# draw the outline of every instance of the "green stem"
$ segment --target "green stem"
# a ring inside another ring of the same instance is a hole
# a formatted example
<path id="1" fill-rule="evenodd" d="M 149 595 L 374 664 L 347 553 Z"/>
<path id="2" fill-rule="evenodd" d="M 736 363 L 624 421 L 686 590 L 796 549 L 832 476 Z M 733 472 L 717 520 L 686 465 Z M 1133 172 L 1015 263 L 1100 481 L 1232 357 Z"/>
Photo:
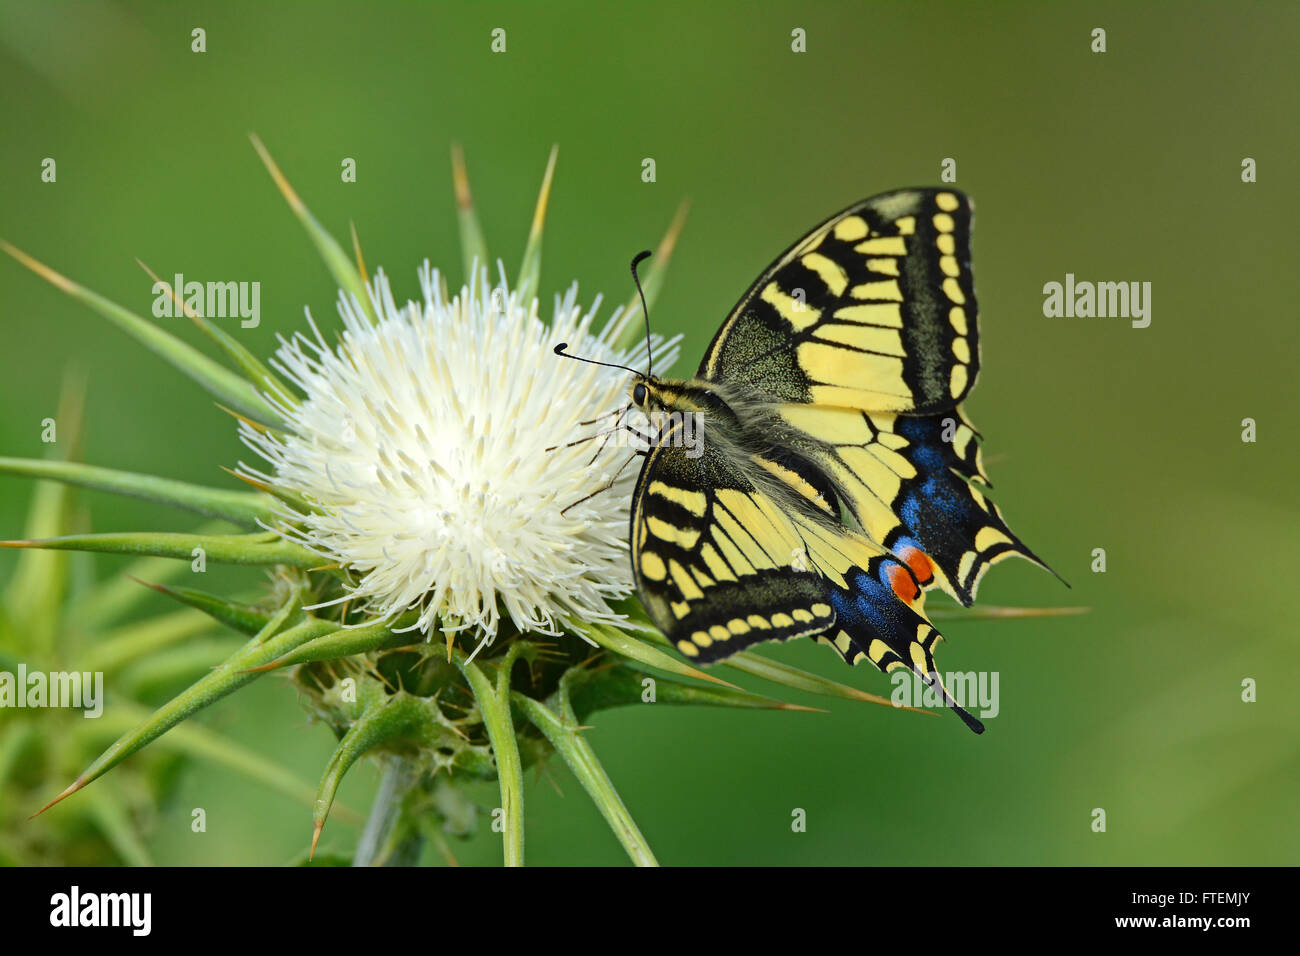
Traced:
<path id="1" fill-rule="evenodd" d="M 512 699 L 524 714 L 548 739 L 570 768 L 602 814 L 632 861 L 639 866 L 657 866 L 658 862 L 592 749 L 576 726 L 576 722 L 567 703 L 567 695 L 561 693 L 561 706 L 566 713 L 561 717 L 539 702 L 516 692 Z"/>
<path id="2" fill-rule="evenodd" d="M 524 862 L 524 822 L 523 772 L 510 707 L 509 684 L 509 669 L 513 664 L 516 652 L 514 647 L 506 657 L 504 676 L 499 694 L 479 668 L 458 651 L 453 651 L 453 661 L 465 676 L 478 705 L 496 760 L 504 820 L 504 861 L 506 866 L 522 866 Z"/>
<path id="3" fill-rule="evenodd" d="M 402 805 L 407 793 L 419 780 L 419 769 L 411 759 L 395 758 L 388 762 L 353 859 L 353 867 L 377 866 L 413 866 L 417 864 L 423 841 L 416 829 L 402 826 Z"/>

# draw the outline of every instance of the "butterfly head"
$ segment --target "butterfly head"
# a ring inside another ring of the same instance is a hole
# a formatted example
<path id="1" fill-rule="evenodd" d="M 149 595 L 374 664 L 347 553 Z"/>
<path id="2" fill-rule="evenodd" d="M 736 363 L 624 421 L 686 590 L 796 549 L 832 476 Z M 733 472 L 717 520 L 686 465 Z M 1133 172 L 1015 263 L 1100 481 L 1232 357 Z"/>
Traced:
<path id="1" fill-rule="evenodd" d="M 705 395 L 697 383 L 673 379 L 662 379 L 651 376 L 639 376 L 628 392 L 632 405 L 641 412 L 649 414 L 659 411 L 691 411 L 700 410 L 707 404 Z"/>

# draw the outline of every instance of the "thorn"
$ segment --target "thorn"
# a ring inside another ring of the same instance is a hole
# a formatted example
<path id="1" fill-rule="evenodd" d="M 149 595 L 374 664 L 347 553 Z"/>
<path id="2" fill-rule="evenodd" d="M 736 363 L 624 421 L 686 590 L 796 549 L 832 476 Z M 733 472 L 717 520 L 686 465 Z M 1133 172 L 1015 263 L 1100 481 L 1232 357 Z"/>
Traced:
<path id="1" fill-rule="evenodd" d="M 451 152 L 454 192 L 458 207 L 462 210 L 473 209 L 473 205 L 463 150 L 459 143 L 453 143 Z"/>
<path id="2" fill-rule="evenodd" d="M 124 572 L 125 577 L 139 584 L 163 594 L 171 595 L 175 593 L 172 588 L 162 584 L 153 582 L 146 581 L 131 574 Z"/>
<path id="3" fill-rule="evenodd" d="M 827 709 L 801 705 L 787 702 L 778 702 L 773 709 L 819 713 L 830 713 Z"/>
<path id="4" fill-rule="evenodd" d="M 78 291 L 82 288 L 64 276 L 18 249 L 3 239 L 0 239 L 0 249 L 41 277 L 65 292 L 72 293 Z"/>
<path id="5" fill-rule="evenodd" d="M 323 829 L 324 821 L 314 821 L 313 826 L 313 834 L 309 856 L 309 860 L 314 859 L 314 855 L 316 851 L 318 842 Z"/>
<path id="6" fill-rule="evenodd" d="M 692 667 L 687 666 L 692 673 L 689 675 L 700 679 L 719 684 L 738 691 L 743 690 L 740 686 L 709 674 Z"/>
<path id="7" fill-rule="evenodd" d="M 218 402 L 213 402 L 217 407 L 243 423 L 262 433 L 267 434 L 272 430 L 269 427 L 251 419 L 237 412 Z"/>
<path id="8" fill-rule="evenodd" d="M 153 279 L 156 284 L 163 284 L 173 302 L 197 325 L 201 325 L 203 317 L 192 309 L 186 302 L 177 296 L 173 287 L 164 282 L 140 259 L 136 257 L 136 261 L 147 274 Z"/>
<path id="9" fill-rule="evenodd" d="M 684 199 L 677 208 L 668 230 L 662 238 L 655 252 L 655 261 L 656 267 L 662 269 L 670 257 L 683 230 L 691 204 L 689 199 Z"/>
<path id="10" fill-rule="evenodd" d="M 530 231 L 530 243 L 534 236 L 540 235 L 543 229 L 554 172 L 558 156 L 558 144 L 553 146 L 549 156 Z"/>
<path id="11" fill-rule="evenodd" d="M 30 820 L 41 815 L 53 806 L 72 794 L 86 786 L 89 781 L 81 777 L 75 781 L 61 793 L 27 818 Z"/>
<path id="12" fill-rule="evenodd" d="M 266 493 L 272 493 L 269 485 L 252 477 L 240 473 L 226 466 L 220 465 L 221 469 L 232 476 Z"/>
<path id="13" fill-rule="evenodd" d="M 354 222 L 350 221 L 349 223 L 351 235 L 353 243 L 354 253 L 358 268 L 359 273 L 363 282 L 368 285 L 369 279 L 360 245 L 357 231 Z"/>
<path id="14" fill-rule="evenodd" d="M 1091 611 L 1091 607 L 1081 606 L 1045 608 L 1017 607 L 1009 607 L 988 605 L 978 609 L 980 613 L 991 618 L 1008 619 L 1042 617 L 1069 616 L 1087 613 Z"/>
<path id="15" fill-rule="evenodd" d="M 274 182 L 294 212 L 301 215 L 306 213 L 306 207 L 272 158 L 266 147 L 256 134 L 249 132 L 250 139 L 256 151 L 266 167 Z"/>
<path id="16" fill-rule="evenodd" d="M 288 665 L 280 663 L 281 657 L 268 663 L 255 667 L 243 669 L 235 672 L 241 674 L 249 674 L 262 673 L 281 668 Z"/>
<path id="17" fill-rule="evenodd" d="M 895 704 L 891 701 L 886 700 L 882 698 L 877 698 L 874 702 L 878 702 L 882 704 L 887 705 L 893 709 L 901 710 L 905 710 L 929 716 L 939 716 L 939 711 L 929 710 L 908 705 Z M 876 695 L 867 695 L 873 697 Z"/>
<path id="18" fill-rule="evenodd" d="M 440 838 L 436 840 L 436 844 L 449 866 L 456 867 L 460 867 L 460 864 L 454 855 L 450 847 L 445 840 Z"/>

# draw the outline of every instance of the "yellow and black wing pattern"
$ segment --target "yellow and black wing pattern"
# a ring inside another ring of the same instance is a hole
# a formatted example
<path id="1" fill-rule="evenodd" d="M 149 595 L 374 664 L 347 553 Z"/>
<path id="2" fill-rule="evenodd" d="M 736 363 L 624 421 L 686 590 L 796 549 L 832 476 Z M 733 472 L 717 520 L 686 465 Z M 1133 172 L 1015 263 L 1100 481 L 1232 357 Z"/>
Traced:
<path id="1" fill-rule="evenodd" d="M 737 382 L 756 396 L 774 401 L 850 407 L 880 412 L 931 413 L 953 408 L 973 387 L 979 365 L 975 294 L 970 265 L 971 203 L 954 190 L 912 189 L 893 192 L 859 202 L 819 225 L 775 261 L 747 291 L 717 333 L 698 370 L 698 377 L 716 382 Z"/>
<path id="2" fill-rule="evenodd" d="M 940 636 L 923 614 L 924 590 L 937 586 L 968 606 L 987 567 L 1013 554 L 1043 564 L 1010 530 L 986 492 L 991 487 L 980 458 L 980 437 L 960 407 L 979 373 L 977 307 L 970 262 L 971 203 L 952 189 L 906 189 L 866 199 L 822 223 L 778 258 L 748 290 L 718 331 L 688 389 L 705 394 L 726 414 L 705 414 L 702 454 L 692 458 L 666 434 L 646 458 L 633 500 L 631 547 L 637 584 L 648 612 L 684 654 L 707 663 L 759 641 L 811 636 L 834 646 L 851 664 L 865 657 L 883 671 L 906 666 L 940 691 L 946 704 L 977 732 L 984 728 L 953 701 L 938 679 L 932 652 Z"/>
<path id="3" fill-rule="evenodd" d="M 838 523 L 836 497 L 817 470 L 796 455 L 737 459 L 706 443 L 698 458 L 666 439 L 650 451 L 633 495 L 631 543 L 637 585 L 647 612 L 685 656 L 708 664 L 759 642 L 811 636 L 833 646 L 851 664 L 867 658 L 884 672 L 906 666 L 931 685 L 974 731 L 983 732 L 983 725 L 953 701 L 938 675 L 932 653 L 941 636 L 923 614 L 924 590 L 907 564 L 860 533 Z M 770 482 L 754 480 L 756 475 L 772 475 L 800 499 L 774 494 Z"/>
<path id="4" fill-rule="evenodd" d="M 906 415 L 837 407 L 782 405 L 775 407 L 776 428 L 789 427 L 785 439 L 821 469 L 836 489 L 846 511 L 867 535 L 905 561 L 926 588 L 938 586 L 966 607 L 974 602 L 981 577 L 990 566 L 1006 558 L 1018 555 L 1046 567 L 1014 534 L 987 493 L 992 487 L 981 461 L 981 437 L 959 406 L 933 415 Z"/>
<path id="5" fill-rule="evenodd" d="M 699 377 L 736 391 L 743 404 L 771 403 L 750 425 L 787 430 L 785 439 L 827 474 L 854 520 L 872 539 L 904 559 L 926 587 L 939 586 L 966 607 L 973 603 L 982 574 L 993 564 L 1015 554 L 1046 567 L 1010 530 L 985 491 L 992 488 L 980 460 L 980 436 L 959 406 L 974 385 L 979 367 L 977 307 L 971 264 L 972 203 L 956 189 L 901 189 L 865 200 L 826 220 L 779 257 L 744 294 L 713 340 L 700 367 Z"/>

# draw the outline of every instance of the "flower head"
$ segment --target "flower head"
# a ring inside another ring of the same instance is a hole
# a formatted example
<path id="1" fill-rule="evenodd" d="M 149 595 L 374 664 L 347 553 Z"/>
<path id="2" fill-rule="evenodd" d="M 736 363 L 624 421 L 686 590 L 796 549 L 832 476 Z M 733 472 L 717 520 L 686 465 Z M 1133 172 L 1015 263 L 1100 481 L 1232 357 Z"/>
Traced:
<path id="1" fill-rule="evenodd" d="M 535 299 L 525 303 L 502 276 L 492 287 L 485 268 L 448 300 L 440 274 L 425 263 L 420 275 L 423 300 L 398 307 L 382 271 L 368 289 L 378 322 L 371 323 L 356 300 L 341 296 L 342 343 L 331 349 L 308 314 L 313 336 L 297 334 L 278 349 L 276 366 L 306 397 L 278 407 L 289 427 L 287 436 L 243 424 L 242 439 L 271 463 L 271 476 L 242 465 L 247 475 L 296 493 L 311 509 L 286 512 L 283 533 L 356 575 L 346 597 L 386 620 L 413 608 L 420 613 L 409 629 L 471 630 L 478 644 L 492 642 L 503 613 L 518 631 L 556 634 L 567 620 L 615 621 L 607 602 L 632 592 L 626 540 L 633 454 L 618 441 L 615 410 L 624 402 L 627 373 L 557 357 L 553 346 L 568 341 L 579 355 L 623 365 L 645 351 L 622 353 L 613 346 L 631 313 L 617 314 L 599 335 L 591 331 L 600 299 L 586 312 L 577 303 L 577 283 L 556 300 L 552 322 L 542 322 Z"/>

